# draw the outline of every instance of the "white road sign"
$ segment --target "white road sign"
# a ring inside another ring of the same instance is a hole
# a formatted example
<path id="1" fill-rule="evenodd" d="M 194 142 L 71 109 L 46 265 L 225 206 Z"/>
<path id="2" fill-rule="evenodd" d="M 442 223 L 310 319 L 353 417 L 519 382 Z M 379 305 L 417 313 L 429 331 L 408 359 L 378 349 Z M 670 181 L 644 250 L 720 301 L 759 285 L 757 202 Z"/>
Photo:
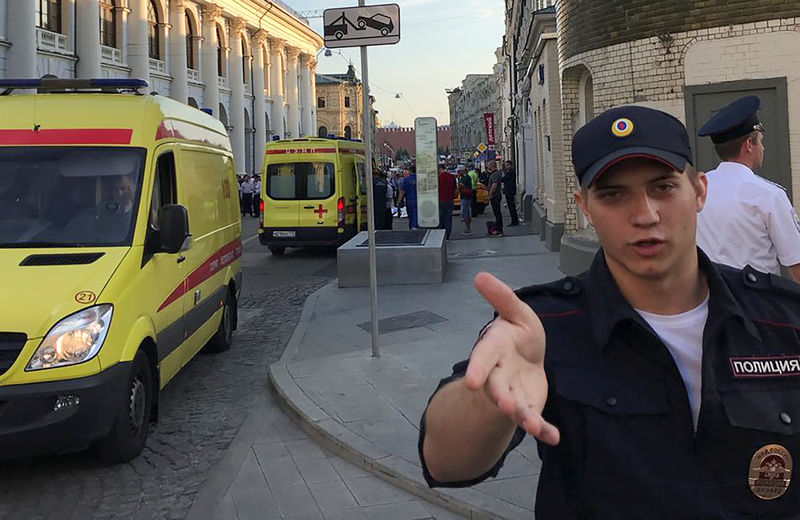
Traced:
<path id="1" fill-rule="evenodd" d="M 359 7 L 325 9 L 323 14 L 324 36 L 325 46 L 329 48 L 337 48 L 397 44 L 400 39 L 400 10 L 398 4 L 384 4 Z"/>
<path id="2" fill-rule="evenodd" d="M 417 117 L 415 121 L 415 132 L 418 221 L 420 227 L 436 228 L 439 224 L 438 191 L 437 135 L 437 120 L 432 117 Z"/>

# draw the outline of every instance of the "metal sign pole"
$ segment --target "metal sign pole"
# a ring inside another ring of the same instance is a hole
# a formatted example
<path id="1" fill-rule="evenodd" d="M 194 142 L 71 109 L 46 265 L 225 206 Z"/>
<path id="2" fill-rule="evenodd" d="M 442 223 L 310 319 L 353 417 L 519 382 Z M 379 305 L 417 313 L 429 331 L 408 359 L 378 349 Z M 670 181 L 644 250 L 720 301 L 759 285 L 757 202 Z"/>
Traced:
<path id="1" fill-rule="evenodd" d="M 378 340 L 379 336 L 377 310 L 377 284 L 375 238 L 375 214 L 372 158 L 373 154 L 372 145 L 372 131 L 369 86 L 367 46 L 360 46 L 361 57 L 363 100 L 363 121 L 362 125 L 365 148 L 365 174 L 367 185 L 368 207 L 368 238 L 369 260 L 371 333 L 372 347 L 372 357 L 380 357 Z M 365 0 L 359 0 L 359 7 L 365 6 Z"/>

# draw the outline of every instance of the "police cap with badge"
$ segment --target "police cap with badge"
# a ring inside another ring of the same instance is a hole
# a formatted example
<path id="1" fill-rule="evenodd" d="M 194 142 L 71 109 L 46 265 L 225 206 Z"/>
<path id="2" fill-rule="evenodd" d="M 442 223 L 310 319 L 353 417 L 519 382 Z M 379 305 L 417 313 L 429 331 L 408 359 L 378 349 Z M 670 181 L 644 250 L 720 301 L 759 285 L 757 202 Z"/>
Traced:
<path id="1" fill-rule="evenodd" d="M 710 136 L 713 143 L 718 144 L 730 141 L 748 135 L 754 131 L 765 132 L 764 126 L 758 119 L 757 112 L 760 106 L 760 99 L 755 96 L 748 96 L 739 99 L 721 109 L 706 122 L 698 132 L 698 136 Z"/>
<path id="2" fill-rule="evenodd" d="M 692 153 L 686 128 L 680 120 L 662 111 L 640 106 L 622 106 L 607 110 L 589 122 L 577 131 L 572 141 L 572 159 L 581 188 L 587 189 L 609 168 L 625 159 L 634 158 L 646 158 L 662 163 L 676 171 L 683 172 L 687 163 L 692 164 Z"/>

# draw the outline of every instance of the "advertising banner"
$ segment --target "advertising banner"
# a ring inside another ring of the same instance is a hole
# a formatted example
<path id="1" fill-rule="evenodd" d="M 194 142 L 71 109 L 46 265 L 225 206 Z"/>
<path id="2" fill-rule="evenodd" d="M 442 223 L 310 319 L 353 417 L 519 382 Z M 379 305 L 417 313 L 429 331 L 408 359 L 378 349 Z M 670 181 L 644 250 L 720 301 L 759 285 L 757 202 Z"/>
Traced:
<path id="1" fill-rule="evenodd" d="M 494 113 L 484 113 L 484 119 L 486 134 L 486 143 L 491 147 L 495 146 L 495 141 L 494 134 L 495 136 L 494 127 Z"/>

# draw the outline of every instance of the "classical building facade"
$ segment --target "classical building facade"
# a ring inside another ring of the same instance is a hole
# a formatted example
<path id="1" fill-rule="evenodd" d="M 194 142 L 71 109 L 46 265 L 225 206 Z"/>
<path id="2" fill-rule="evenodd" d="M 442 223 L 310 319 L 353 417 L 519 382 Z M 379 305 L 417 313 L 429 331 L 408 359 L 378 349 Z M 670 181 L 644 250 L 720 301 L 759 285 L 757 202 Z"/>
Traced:
<path id="1" fill-rule="evenodd" d="M 570 273 L 583 266 L 596 237 L 576 208 L 572 196 L 576 186 L 571 160 L 571 140 L 576 130 L 596 114 L 614 106 L 633 104 L 652 107 L 671 113 L 687 124 L 697 166 L 703 170 L 713 168 L 718 162 L 709 139 L 696 137 L 696 131 L 718 108 L 743 95 L 758 95 L 763 103 L 759 116 L 767 126 L 765 163 L 760 175 L 784 185 L 796 207 L 800 204 L 800 55 L 800 4 L 793 0 L 731 0 L 725 3 L 696 0 L 681 2 L 664 2 L 657 0 L 618 0 L 613 7 L 591 0 L 558 0 L 551 7 L 546 0 L 509 0 L 504 43 L 508 67 L 512 63 L 512 101 L 518 165 L 539 178 L 534 188 L 536 215 L 540 216 L 549 247 L 562 250 L 562 268 Z"/>
<path id="2" fill-rule="evenodd" d="M 317 118 L 317 125 L 316 134 L 322 137 L 333 135 L 348 138 L 363 139 L 363 89 L 361 81 L 357 78 L 354 67 L 350 64 L 345 74 L 316 74 L 317 91 L 316 96 Z"/>
<path id="3" fill-rule="evenodd" d="M 134 77 L 148 80 L 152 91 L 200 108 L 207 108 L 228 127 L 238 173 L 253 172 L 260 168 L 264 144 L 275 135 L 284 138 L 315 134 L 316 129 L 315 88 L 316 53 L 322 46 L 322 38 L 311 29 L 306 21 L 281 1 L 255 0 L 219 0 L 212 2 L 189 0 L 0 0 L 0 77 L 39 77 L 49 74 L 64 78 L 117 78 Z"/>
<path id="4" fill-rule="evenodd" d="M 497 123 L 501 114 L 498 84 L 495 74 L 468 74 L 462 82 L 461 87 L 448 91 L 448 99 L 450 115 L 451 153 L 462 157 L 475 151 L 478 145 L 482 143 L 487 144 L 487 136 L 484 123 L 484 113 L 493 113 Z M 495 142 L 499 134 L 495 123 L 494 136 Z"/>

